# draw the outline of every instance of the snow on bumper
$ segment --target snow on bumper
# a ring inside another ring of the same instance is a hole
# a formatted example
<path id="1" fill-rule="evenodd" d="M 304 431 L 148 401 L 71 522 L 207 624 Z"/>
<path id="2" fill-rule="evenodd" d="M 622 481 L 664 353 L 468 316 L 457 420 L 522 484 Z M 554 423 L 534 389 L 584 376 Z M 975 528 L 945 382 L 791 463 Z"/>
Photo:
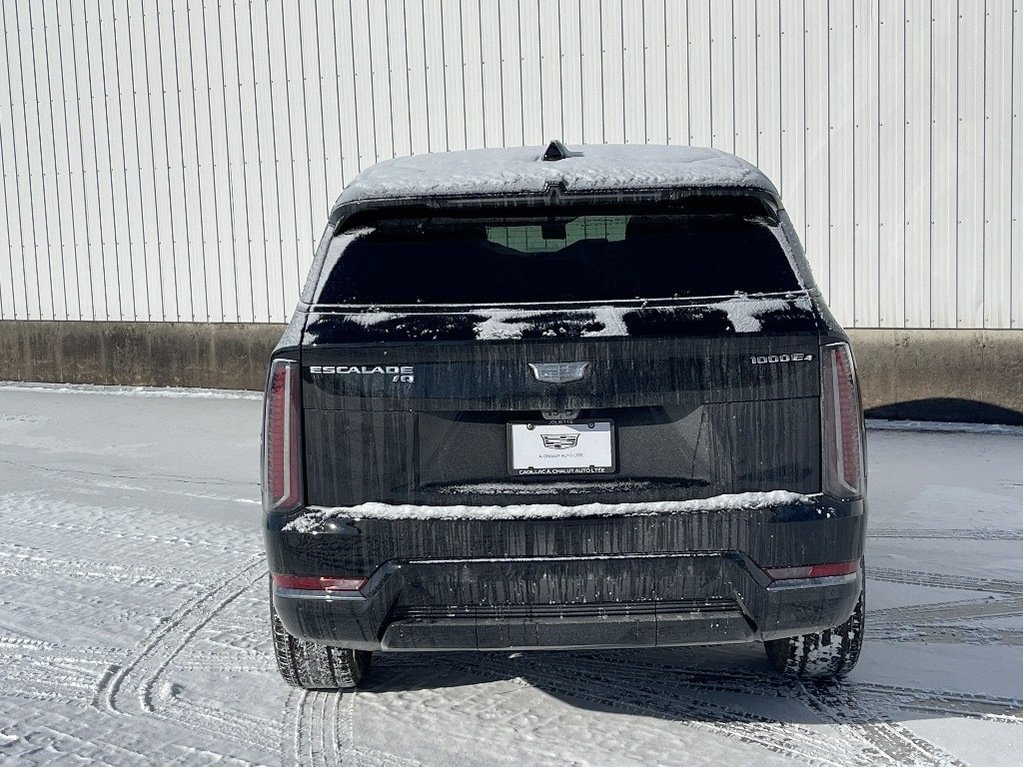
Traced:
<path id="1" fill-rule="evenodd" d="M 674 514 L 687 512 L 735 509 L 761 509 L 774 506 L 812 503 L 812 497 L 782 490 L 721 495 L 694 500 L 614 504 L 594 503 L 576 505 L 530 504 L 476 506 L 456 505 L 398 505 L 372 502 L 346 507 L 329 507 L 309 506 L 303 514 L 289 522 L 284 529 L 302 532 L 314 532 L 331 518 L 398 520 L 445 520 L 468 519 L 502 520 L 551 519 L 575 517 L 601 517 Z"/>
<path id="2" fill-rule="evenodd" d="M 275 573 L 368 579 L 361 591 L 339 595 L 316 590 L 275 589 L 275 605 L 288 630 L 294 635 L 325 644 L 396 651 L 507 648 L 640 647 L 754 641 L 795 635 L 840 624 L 853 612 L 864 574 L 773 583 L 763 568 L 859 560 L 864 550 L 864 502 L 837 502 L 820 497 L 778 492 L 659 504 L 557 506 L 529 505 L 488 515 L 466 507 L 388 507 L 384 505 L 308 510 L 292 519 L 265 518 L 270 569 Z"/>

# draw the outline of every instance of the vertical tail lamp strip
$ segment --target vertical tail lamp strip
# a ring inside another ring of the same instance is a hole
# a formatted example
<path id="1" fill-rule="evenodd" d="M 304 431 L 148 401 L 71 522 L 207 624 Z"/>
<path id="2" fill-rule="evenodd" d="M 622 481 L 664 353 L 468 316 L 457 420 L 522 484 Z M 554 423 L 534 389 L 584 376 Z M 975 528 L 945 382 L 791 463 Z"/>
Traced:
<path id="1" fill-rule="evenodd" d="M 822 382 L 822 435 L 823 491 L 841 498 L 857 497 L 863 493 L 863 450 L 860 426 L 859 400 L 857 396 L 851 352 L 846 342 L 825 347 L 823 357 Z"/>
<path id="2" fill-rule="evenodd" d="M 296 507 L 301 500 L 301 437 L 298 407 L 298 366 L 293 361 L 275 360 L 272 364 L 266 401 L 264 466 L 264 504 L 267 511 L 282 511 Z"/>

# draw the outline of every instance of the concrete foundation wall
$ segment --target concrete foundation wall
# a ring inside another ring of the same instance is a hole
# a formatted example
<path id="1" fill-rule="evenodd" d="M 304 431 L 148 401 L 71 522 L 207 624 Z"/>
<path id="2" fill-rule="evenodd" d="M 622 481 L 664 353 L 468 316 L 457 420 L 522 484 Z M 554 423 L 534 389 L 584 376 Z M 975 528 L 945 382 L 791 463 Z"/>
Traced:
<path id="1" fill-rule="evenodd" d="M 68 322 L 64 321 L 0 321 L 0 380 L 248 389 L 262 389 L 268 355 L 285 326 L 272 324 Z M 1022 403 L 1022 330 L 913 330 L 857 329 L 850 332 L 859 369 L 865 410 L 890 418 L 940 418 L 948 420 L 1020 421 Z"/>

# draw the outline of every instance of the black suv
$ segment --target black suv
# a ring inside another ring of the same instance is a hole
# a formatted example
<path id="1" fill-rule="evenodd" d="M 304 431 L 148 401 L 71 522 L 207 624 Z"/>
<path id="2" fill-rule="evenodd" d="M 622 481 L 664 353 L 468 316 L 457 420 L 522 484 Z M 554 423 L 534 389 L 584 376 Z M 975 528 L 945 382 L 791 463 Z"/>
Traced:
<path id="1" fill-rule="evenodd" d="M 689 147 L 587 146 L 571 151 L 557 141 L 546 147 L 426 155 L 383 162 L 361 174 L 335 203 L 293 320 L 272 355 L 266 392 L 263 461 L 264 532 L 271 574 L 271 623 L 279 668 L 286 681 L 308 689 L 357 686 L 375 651 L 653 647 L 762 641 L 774 669 L 809 676 L 840 677 L 856 663 L 863 633 L 864 439 L 857 380 L 848 339 L 823 302 L 776 189 L 756 168 L 726 153 Z"/>

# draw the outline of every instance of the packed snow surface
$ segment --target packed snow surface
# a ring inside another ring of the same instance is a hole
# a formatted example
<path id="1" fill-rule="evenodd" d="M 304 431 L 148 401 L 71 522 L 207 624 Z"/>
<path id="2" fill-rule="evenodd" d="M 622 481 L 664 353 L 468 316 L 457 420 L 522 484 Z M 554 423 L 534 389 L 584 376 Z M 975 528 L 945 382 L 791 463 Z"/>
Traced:
<path id="1" fill-rule="evenodd" d="M 685 146 L 621 145 L 588 145 L 569 147 L 579 155 L 552 162 L 540 160 L 545 147 L 468 150 L 448 153 L 429 153 L 380 162 L 364 171 L 346 187 L 335 205 L 365 200 L 431 196 L 484 195 L 543 193 L 550 184 L 562 184 L 569 193 L 609 190 L 674 188 L 741 187 L 763 190 L 777 197 L 776 188 L 759 169 L 737 157 L 717 150 Z"/>
<path id="2" fill-rule="evenodd" d="M 827 688 L 770 675 L 760 646 L 525 653 L 377 654 L 365 689 L 353 694 L 295 691 L 282 682 L 274 667 L 268 624 L 267 583 L 257 484 L 261 403 L 250 394 L 182 396 L 182 392 L 7 385 L 0 388 L 0 580 L 0 764 L 7 765 L 983 765 L 1021 766 L 1021 549 L 1021 435 L 869 430 L 868 628 L 862 661 L 845 683 Z"/>

